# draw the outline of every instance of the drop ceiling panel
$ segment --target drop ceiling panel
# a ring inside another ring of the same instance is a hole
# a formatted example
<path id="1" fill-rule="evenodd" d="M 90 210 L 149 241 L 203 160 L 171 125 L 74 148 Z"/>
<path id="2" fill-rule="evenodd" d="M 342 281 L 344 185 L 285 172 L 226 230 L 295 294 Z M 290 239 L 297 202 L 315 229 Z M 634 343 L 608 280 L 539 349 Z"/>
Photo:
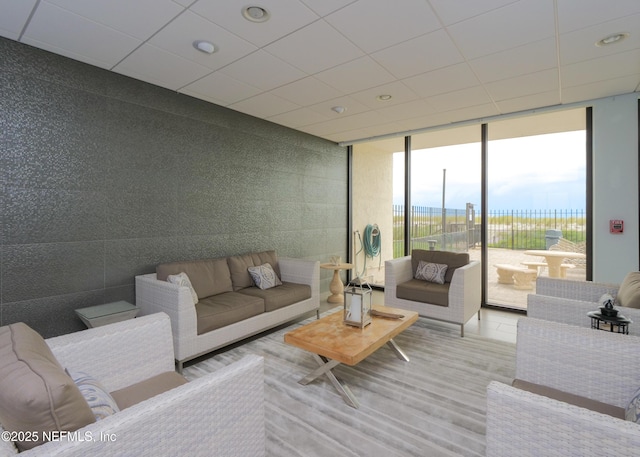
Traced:
<path id="1" fill-rule="evenodd" d="M 409 102 L 390 106 L 382 107 L 376 110 L 380 114 L 386 119 L 392 121 L 396 121 L 414 118 L 434 113 L 434 111 L 425 100 L 415 100 Z"/>
<path id="2" fill-rule="evenodd" d="M 0 0 L 0 11 L 3 11 L 0 15 L 0 35 L 14 40 L 18 39 L 23 28 L 37 0 Z"/>
<path id="3" fill-rule="evenodd" d="M 519 0 L 458 0 L 454 1 L 448 0 L 428 0 L 445 26 L 466 20 L 479 15 L 499 8 L 509 4 L 514 3 Z"/>
<path id="4" fill-rule="evenodd" d="M 229 65 L 221 70 L 225 75 L 266 91 L 305 77 L 305 73 L 261 49 Z"/>
<path id="5" fill-rule="evenodd" d="M 130 36 L 45 2 L 40 4 L 32 18 L 24 34 L 22 42 L 81 61 L 105 68 L 112 67 L 143 42 Z"/>
<path id="6" fill-rule="evenodd" d="M 154 84 L 173 90 L 177 90 L 202 77 L 210 73 L 210 69 L 149 44 L 145 44 L 139 48 L 115 67 L 114 71 L 137 79 L 152 80 Z"/>
<path id="7" fill-rule="evenodd" d="M 148 42 L 160 48 L 214 70 L 222 67 L 257 50 L 257 47 L 229 32 L 217 25 L 187 10 L 158 33 Z M 206 54 L 196 49 L 192 44 L 197 40 L 209 41 L 215 45 L 216 51 L 212 54 Z"/>
<path id="8" fill-rule="evenodd" d="M 447 28 L 464 55 L 468 59 L 473 59 L 483 56 L 554 36 L 555 30 L 553 7 L 553 2 L 548 0 L 523 0 L 453 25 Z"/>
<path id="9" fill-rule="evenodd" d="M 640 12 L 640 3 L 636 0 L 617 0 L 613 1 L 591 0 L 581 0 L 578 7 L 577 2 L 565 1 L 557 1 L 558 19 L 560 33 L 564 33 L 601 23 L 635 14 Z M 612 33 L 616 31 L 612 29 L 607 33 Z"/>
<path id="10" fill-rule="evenodd" d="M 417 97 L 416 93 L 400 81 L 399 81 L 379 86 L 352 94 L 351 97 L 372 109 L 378 109 L 393 105 L 404 103 L 415 100 Z M 392 95 L 392 99 L 383 101 L 377 99 L 377 95 Z"/>
<path id="11" fill-rule="evenodd" d="M 593 45 L 598 41 L 610 35 L 612 31 L 623 32 L 628 32 L 634 30 L 640 30 L 640 14 L 636 14 L 625 18 L 608 22 L 605 24 L 599 24 L 569 33 L 560 36 L 560 50 L 561 64 L 566 65 L 586 60 L 607 56 L 613 52 L 617 53 L 640 48 L 640 33 L 634 33 L 614 46 L 612 45 L 600 47 Z"/>
<path id="12" fill-rule="evenodd" d="M 264 93 L 230 105 L 230 108 L 261 118 L 266 118 L 290 111 L 300 108 L 299 106 L 286 100 L 269 93 Z"/>
<path id="13" fill-rule="evenodd" d="M 368 106 L 360 102 L 349 96 L 342 96 L 337 98 L 321 102 L 311 106 L 309 108 L 323 115 L 329 114 L 331 118 L 340 117 L 346 115 L 350 115 L 363 112 L 370 110 Z M 341 115 L 336 113 L 331 109 L 337 106 L 342 106 L 347 110 Z"/>
<path id="14" fill-rule="evenodd" d="M 557 68 L 557 61 L 556 42 L 555 38 L 549 38 L 521 46 L 485 56 L 471 61 L 470 64 L 473 70 L 480 80 L 484 82 L 490 82 L 504 80 L 518 76 L 553 68 Z"/>
<path id="15" fill-rule="evenodd" d="M 640 51 L 639 49 L 581 62 L 571 65 L 561 67 L 562 83 L 563 87 L 568 87 L 585 84 L 628 76 L 640 74 Z"/>
<path id="16" fill-rule="evenodd" d="M 285 85 L 271 91 L 273 94 L 302 106 L 307 106 L 316 104 L 324 100 L 339 97 L 342 93 L 317 79 L 311 76 Z"/>
<path id="17" fill-rule="evenodd" d="M 357 0 L 302 0 L 303 3 L 319 15 L 323 17 L 345 6 L 355 2 Z"/>
<path id="18" fill-rule="evenodd" d="M 182 88 L 180 92 L 218 104 L 225 106 L 249 98 L 262 92 L 262 90 L 244 83 L 221 72 L 214 72 Z"/>
<path id="19" fill-rule="evenodd" d="M 363 56 L 363 52 L 354 45 L 323 20 L 318 20 L 312 24 L 285 37 L 270 45 L 266 46 L 265 50 L 285 61 L 294 62 L 297 68 L 309 74 L 313 74 L 339 65 Z"/>
<path id="20" fill-rule="evenodd" d="M 478 85 L 479 81 L 476 76 L 471 70 L 468 64 L 463 63 L 440 69 L 403 80 L 403 82 L 421 97 L 430 97 L 436 95 L 450 92 Z"/>
<path id="21" fill-rule="evenodd" d="M 539 93 L 554 91 L 559 92 L 559 77 L 557 69 L 552 69 L 511 78 L 497 82 L 489 83 L 485 85 L 493 100 L 497 101 L 515 98 L 519 96 L 533 95 Z"/>
<path id="22" fill-rule="evenodd" d="M 403 0 L 401 6 L 396 2 L 373 0 L 360 0 L 328 16 L 326 20 L 360 48 L 369 54 L 379 50 L 437 29 L 442 27 L 426 1 L 422 0 Z"/>
<path id="23" fill-rule="evenodd" d="M 499 108 L 501 114 L 523 111 L 542 107 L 559 105 L 561 102 L 558 91 L 550 91 L 552 92 L 542 93 L 495 102 Z"/>
<path id="24" fill-rule="evenodd" d="M 377 86 L 394 81 L 394 76 L 370 57 L 365 56 L 316 74 L 315 77 L 329 85 L 345 93 L 351 93 Z"/>
<path id="25" fill-rule="evenodd" d="M 372 54 L 373 58 L 395 76 L 400 79 L 431 71 L 443 67 L 462 62 L 463 58 L 445 30 L 437 30 Z"/>
<path id="26" fill-rule="evenodd" d="M 637 75 L 618 78 L 565 88 L 562 93 L 562 103 L 573 103 L 588 100 L 614 96 L 620 93 L 621 88 L 628 93 L 638 90 L 640 83 L 640 79 Z"/>
<path id="27" fill-rule="evenodd" d="M 183 7 L 170 0 L 138 0 L 134 1 L 128 0 L 88 1 L 84 0 L 43 0 L 43 3 L 49 3 L 103 25 L 142 40 L 146 40 L 162 27 L 183 11 Z"/>
<path id="28" fill-rule="evenodd" d="M 265 22 L 257 23 L 249 21 L 242 16 L 242 9 L 250 4 L 246 2 L 211 0 L 199 0 L 191 6 L 190 10 L 219 25 L 257 46 L 261 47 L 273 42 L 319 19 L 318 15 L 298 0 L 261 0 L 255 4 L 268 10 L 271 18 Z"/>
<path id="29" fill-rule="evenodd" d="M 435 96 L 429 98 L 429 102 L 436 110 L 443 111 L 449 111 L 466 107 L 473 107 L 490 103 L 491 101 L 484 87 L 480 86 L 476 86 Z"/>
<path id="30" fill-rule="evenodd" d="M 273 122 L 295 128 L 330 120 L 329 115 L 324 115 L 305 107 L 270 117 L 267 119 Z"/>

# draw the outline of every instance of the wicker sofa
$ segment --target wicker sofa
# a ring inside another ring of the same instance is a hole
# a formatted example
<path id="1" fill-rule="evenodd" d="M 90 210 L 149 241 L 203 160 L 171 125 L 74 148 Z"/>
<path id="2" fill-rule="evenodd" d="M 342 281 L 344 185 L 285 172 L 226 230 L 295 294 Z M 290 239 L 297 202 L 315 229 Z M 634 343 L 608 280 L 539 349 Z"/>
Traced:
<path id="1" fill-rule="evenodd" d="M 624 419 L 624 410 L 640 386 L 640 338 L 631 336 L 523 317 L 518 323 L 516 363 L 516 379 L 523 381 L 527 390 L 494 381 L 489 384 L 487 391 L 486 455 L 491 457 L 532 456 L 635 456 L 640 448 L 640 424 Z"/>
<path id="2" fill-rule="evenodd" d="M 619 292 L 622 285 L 626 287 L 633 276 L 638 276 L 638 272 L 633 272 L 626 277 L 622 284 L 613 284 L 540 277 L 536 280 L 536 293 L 527 295 L 527 316 L 530 317 L 585 327 L 590 327 L 591 321 L 587 314 L 591 311 L 597 311 L 600 305 L 599 300 L 605 293 L 619 300 Z M 623 305 L 637 305 L 632 298 L 628 303 L 614 304 L 620 314 L 628 318 L 633 322 L 628 328 L 630 335 L 640 336 L 640 309 Z M 625 292 L 623 291 L 623 295 L 628 296 Z"/>
<path id="3" fill-rule="evenodd" d="M 452 323 L 460 325 L 461 336 L 464 336 L 464 325 L 475 313 L 480 317 L 479 312 L 481 305 L 481 266 L 479 261 L 470 261 L 468 253 L 458 253 L 443 251 L 419 250 L 413 250 L 412 255 L 385 261 L 385 305 L 418 312 L 420 316 Z M 439 264 L 444 264 L 448 266 L 444 279 L 444 284 L 432 283 L 415 278 L 417 269 L 420 261 Z"/>
<path id="4" fill-rule="evenodd" d="M 180 377 L 174 370 L 174 360 L 169 317 L 161 313 L 44 340 L 40 347 L 49 347 L 55 359 L 61 365 L 57 368 L 64 374 L 63 369 L 86 372 L 99 381 L 108 392 L 127 390 L 131 385 L 143 386 L 143 397 L 150 397 L 124 409 L 119 401 L 120 411 L 77 429 L 71 436 L 54 439 L 20 453 L 25 456 L 74 456 L 78 457 L 116 455 L 147 456 L 151 457 L 184 455 L 265 456 L 264 387 L 263 358 L 252 355 L 212 373 L 182 384 L 151 397 L 149 379 L 156 380 L 165 375 Z M 59 385 L 50 382 L 47 388 L 39 388 L 40 392 L 50 392 L 51 401 L 44 401 L 44 405 L 55 405 L 58 422 L 62 420 L 58 412 L 72 410 L 51 394 Z M 16 446 L 3 435 L 0 445 L 0 457 L 18 454 Z M 19 357 L 16 362 L 6 365 L 12 370 L 16 370 L 16 363 L 33 368 L 37 363 L 24 363 L 25 358 Z M 34 372 L 35 385 L 39 385 L 42 368 Z M 33 394 L 29 393 L 29 410 L 34 410 Z M 2 353 L 5 361 L 10 349 L 3 346 Z M 41 432 L 28 423 L 24 423 L 28 430 Z M 32 385 L 24 381 L 24 377 L 19 389 Z M 5 398 L 2 408 L 11 408 Z M 5 326 L 5 338 L 9 329 Z"/>
<path id="5" fill-rule="evenodd" d="M 156 273 L 136 276 L 136 304 L 141 310 L 141 315 L 164 312 L 171 318 L 175 355 L 179 372 L 184 363 L 197 357 L 292 320 L 312 311 L 319 311 L 319 261 L 287 258 L 279 258 L 274 250 L 220 258 L 168 263 L 157 265 Z M 269 264 L 281 280 L 282 285 L 264 290 L 256 288 L 247 268 Z M 166 282 L 167 276 L 186 272 L 199 299 L 196 305 L 188 287 Z"/>

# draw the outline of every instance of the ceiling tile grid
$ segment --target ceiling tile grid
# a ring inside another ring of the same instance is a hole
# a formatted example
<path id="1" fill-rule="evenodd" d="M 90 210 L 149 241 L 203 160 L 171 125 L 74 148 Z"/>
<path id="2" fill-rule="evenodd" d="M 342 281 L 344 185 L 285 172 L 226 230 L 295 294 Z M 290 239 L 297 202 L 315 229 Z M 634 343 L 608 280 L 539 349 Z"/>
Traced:
<path id="1" fill-rule="evenodd" d="M 257 0 L 253 3 L 210 0 L 0 0 L 0 36 L 30 45 L 334 141 L 345 142 L 529 110 L 633 92 L 640 88 L 640 0 L 559 0 L 402 0 Z M 242 9 L 249 6 L 262 7 L 269 18 L 263 22 L 248 21 Z M 607 46 L 596 46 L 596 42 L 614 33 L 625 33 L 627 38 Z M 216 50 L 209 55 L 193 47 L 196 40 L 209 41 Z M 392 96 L 387 100 L 379 100 L 380 95 Z"/>

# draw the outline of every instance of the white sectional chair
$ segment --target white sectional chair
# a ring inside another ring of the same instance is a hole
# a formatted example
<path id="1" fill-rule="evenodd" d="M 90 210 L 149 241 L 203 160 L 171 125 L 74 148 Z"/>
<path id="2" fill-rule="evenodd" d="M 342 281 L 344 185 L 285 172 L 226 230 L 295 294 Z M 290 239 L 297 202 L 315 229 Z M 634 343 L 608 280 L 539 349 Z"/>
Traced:
<path id="1" fill-rule="evenodd" d="M 51 441 L 21 452 L 20 456 L 146 456 L 150 457 L 171 456 L 265 456 L 264 391 L 264 370 L 262 357 L 250 355 L 213 373 L 198 378 L 121 410 L 105 418 L 80 428 L 68 438 Z M 44 340 L 60 365 L 70 371 L 83 371 L 96 378 L 110 393 L 165 373 L 174 374 L 174 359 L 170 320 L 166 314 L 160 313 Z M 12 442 L 2 439 L 0 443 L 0 456 L 15 455 L 19 452 Z"/>
<path id="2" fill-rule="evenodd" d="M 489 384 L 487 391 L 486 455 L 492 457 L 533 456 L 637 456 L 640 451 L 640 424 L 624 419 L 624 410 L 640 386 L 640 338 L 636 337 L 530 318 L 522 318 L 518 323 L 516 366 L 516 379 L 561 392 L 566 400 L 574 396 L 583 397 L 579 401 L 563 401 L 548 395 L 534 392 L 494 381 Z M 617 418 L 607 414 L 615 413 Z"/>

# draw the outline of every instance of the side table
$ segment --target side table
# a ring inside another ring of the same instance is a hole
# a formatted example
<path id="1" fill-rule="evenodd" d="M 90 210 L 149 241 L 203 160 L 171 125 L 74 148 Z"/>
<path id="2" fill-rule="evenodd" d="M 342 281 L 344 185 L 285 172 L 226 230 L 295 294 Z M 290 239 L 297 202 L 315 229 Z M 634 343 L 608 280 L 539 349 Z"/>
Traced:
<path id="1" fill-rule="evenodd" d="M 324 263 L 320 264 L 320 268 L 326 269 L 334 271 L 333 277 L 330 283 L 330 290 L 332 294 L 328 297 L 327 301 L 330 303 L 343 304 L 344 302 L 344 285 L 341 280 L 339 274 L 341 270 L 345 270 L 352 269 L 354 265 L 347 263 L 334 264 L 330 263 Z"/>
<path id="2" fill-rule="evenodd" d="M 601 330 L 606 330 L 605 328 L 601 328 L 602 323 L 609 324 L 609 332 L 615 332 L 624 334 L 628 334 L 628 325 L 633 322 L 629 319 L 621 315 L 611 316 L 604 316 L 598 311 L 592 311 L 587 314 L 591 321 L 591 328 Z"/>
<path id="3" fill-rule="evenodd" d="M 91 328 L 105 325 L 134 318 L 139 311 L 139 308 L 125 301 L 119 301 L 110 303 L 76 309 L 75 312 L 88 328 Z"/>

